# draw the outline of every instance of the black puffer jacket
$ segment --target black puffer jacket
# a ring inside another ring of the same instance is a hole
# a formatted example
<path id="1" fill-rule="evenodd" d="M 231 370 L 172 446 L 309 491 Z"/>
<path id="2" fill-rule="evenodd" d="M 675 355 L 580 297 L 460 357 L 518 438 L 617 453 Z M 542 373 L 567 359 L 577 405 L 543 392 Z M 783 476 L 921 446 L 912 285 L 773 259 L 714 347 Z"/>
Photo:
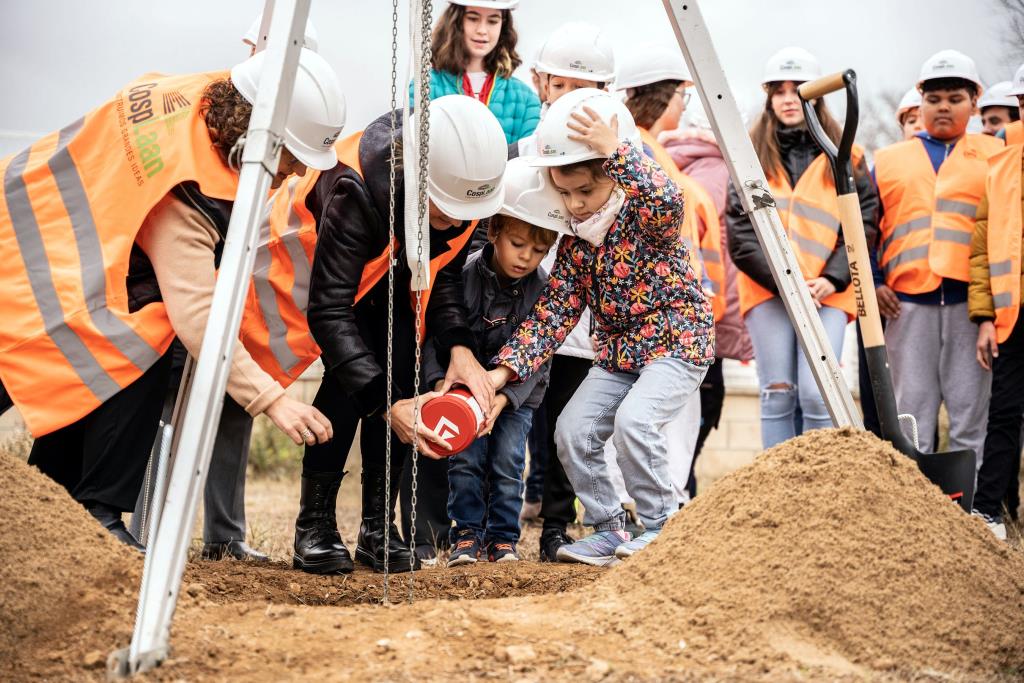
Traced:
<path id="1" fill-rule="evenodd" d="M 360 140 L 359 157 L 364 177 L 342 163 L 321 175 L 306 205 L 317 219 L 318 239 L 312 272 L 307 316 L 313 336 L 322 350 L 322 358 L 329 372 L 351 397 L 358 412 L 367 417 L 385 408 L 387 383 L 381 360 L 386 356 L 386 344 L 369 344 L 359 330 L 377 326 L 372 318 L 383 318 L 386 327 L 386 307 L 374 303 L 386 300 L 387 276 L 357 305 L 355 299 L 365 265 L 385 251 L 388 245 L 390 124 L 390 111 L 369 125 Z M 468 249 L 464 248 L 459 255 L 440 271 L 432 286 L 426 318 L 427 332 L 448 363 L 447 354 L 456 344 L 472 348 L 475 340 L 467 322 L 461 274 Z M 407 307 L 411 277 L 404 251 L 402 172 L 398 171 L 396 181 L 396 232 L 400 245 L 396 254 L 395 305 Z M 430 230 L 430 251 L 431 259 L 448 249 L 447 242 L 469 228 L 469 223 L 444 231 Z M 395 339 L 404 342 L 415 337 L 412 315 L 396 315 Z M 404 397 L 402 387 L 410 384 L 412 378 L 396 378 L 392 383 L 395 400 Z"/>
<path id="2" fill-rule="evenodd" d="M 737 268 L 757 283 L 774 294 L 779 293 L 766 259 L 757 240 L 750 218 L 744 211 L 740 198 L 734 186 L 730 186 L 726 216 L 726 223 L 730 255 Z M 790 180 L 791 186 L 795 186 L 807 168 L 822 152 L 805 127 L 781 129 L 777 134 L 783 166 Z M 868 244 L 873 244 L 877 233 L 878 196 L 864 162 L 855 171 L 855 179 Z M 840 231 L 833 253 L 827 261 L 821 275 L 830 281 L 838 292 L 844 291 L 851 282 L 843 235 Z"/>

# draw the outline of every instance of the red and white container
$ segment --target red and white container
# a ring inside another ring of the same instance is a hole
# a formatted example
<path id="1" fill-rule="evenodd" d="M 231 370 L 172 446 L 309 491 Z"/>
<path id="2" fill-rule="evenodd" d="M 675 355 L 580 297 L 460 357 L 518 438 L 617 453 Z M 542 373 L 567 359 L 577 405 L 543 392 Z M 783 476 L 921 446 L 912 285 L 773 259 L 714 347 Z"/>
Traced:
<path id="1" fill-rule="evenodd" d="M 424 404 L 421 410 L 422 423 L 437 433 L 451 445 L 452 449 L 446 452 L 439 446 L 434 449 L 447 455 L 454 455 L 468 448 L 475 439 L 478 431 L 485 421 L 485 416 L 480 406 L 467 389 L 457 388 Z"/>

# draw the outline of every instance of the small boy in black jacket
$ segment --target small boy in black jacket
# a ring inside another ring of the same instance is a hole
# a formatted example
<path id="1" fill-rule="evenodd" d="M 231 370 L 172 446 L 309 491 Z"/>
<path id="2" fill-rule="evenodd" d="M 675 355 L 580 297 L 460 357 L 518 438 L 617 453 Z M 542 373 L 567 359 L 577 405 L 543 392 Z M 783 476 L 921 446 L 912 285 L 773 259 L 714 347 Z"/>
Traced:
<path id="1" fill-rule="evenodd" d="M 548 276 L 538 265 L 551 248 L 563 226 L 564 210 L 560 199 L 540 174 L 511 165 L 506 172 L 506 204 L 501 214 L 492 217 L 488 230 L 488 244 L 468 258 L 462 273 L 469 322 L 476 338 L 476 357 L 482 364 L 490 361 L 527 317 L 547 284 Z M 549 363 L 527 381 L 504 387 L 496 396 L 488 421 L 493 427 L 466 450 L 449 458 L 448 514 L 454 522 L 449 566 L 475 563 L 483 552 L 492 563 L 519 560 L 516 548 L 520 533 L 519 515 L 522 505 L 526 442 L 535 408 L 541 404 L 548 383 Z M 443 384 L 445 369 L 438 364 L 436 350 L 429 343 L 424 350 L 424 374 L 429 387 Z M 517 188 L 513 178 L 517 169 L 528 176 L 533 187 Z"/>

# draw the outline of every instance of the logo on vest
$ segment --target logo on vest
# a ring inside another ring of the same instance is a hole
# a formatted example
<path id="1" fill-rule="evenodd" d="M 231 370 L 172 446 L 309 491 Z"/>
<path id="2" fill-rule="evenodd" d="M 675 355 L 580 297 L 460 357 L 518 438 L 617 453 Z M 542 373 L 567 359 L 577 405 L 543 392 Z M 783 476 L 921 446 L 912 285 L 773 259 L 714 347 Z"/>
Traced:
<path id="1" fill-rule="evenodd" d="M 127 92 L 127 97 L 122 96 L 117 103 L 117 109 L 124 149 L 137 184 L 141 186 L 144 182 L 143 175 L 150 178 L 160 172 L 164 166 L 159 143 L 159 130 L 152 127 L 154 123 L 165 121 L 169 124 L 180 115 L 155 117 L 153 106 L 153 93 L 158 83 L 142 83 L 131 87 Z"/>
<path id="2" fill-rule="evenodd" d="M 478 198 L 486 197 L 493 193 L 495 189 L 493 185 L 486 183 L 481 185 L 475 190 L 471 189 L 467 190 L 466 195 L 467 197 Z"/>
<path id="3" fill-rule="evenodd" d="M 447 441 L 447 440 L 460 434 L 458 427 L 451 421 L 442 415 L 433 430 L 443 439 Z"/>
<path id="4" fill-rule="evenodd" d="M 180 108 L 187 108 L 191 103 L 183 94 L 178 91 L 172 91 L 163 94 L 163 108 L 165 115 L 171 114 Z"/>

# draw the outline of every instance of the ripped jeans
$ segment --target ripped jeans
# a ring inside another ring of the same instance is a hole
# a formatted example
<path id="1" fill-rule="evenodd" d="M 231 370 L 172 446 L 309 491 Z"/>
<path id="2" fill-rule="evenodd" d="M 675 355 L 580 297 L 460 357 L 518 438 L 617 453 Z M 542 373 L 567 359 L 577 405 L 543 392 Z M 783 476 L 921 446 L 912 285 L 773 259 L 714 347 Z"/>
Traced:
<path id="1" fill-rule="evenodd" d="M 766 449 L 806 431 L 834 426 L 800 346 L 781 299 L 776 297 L 758 305 L 747 312 L 744 321 L 753 344 L 760 390 L 760 401 L 762 444 Z M 817 310 L 834 352 L 838 358 L 841 354 L 847 319 L 846 312 L 827 306 Z M 797 431 L 795 416 L 798 403 L 802 414 L 802 430 Z"/>

